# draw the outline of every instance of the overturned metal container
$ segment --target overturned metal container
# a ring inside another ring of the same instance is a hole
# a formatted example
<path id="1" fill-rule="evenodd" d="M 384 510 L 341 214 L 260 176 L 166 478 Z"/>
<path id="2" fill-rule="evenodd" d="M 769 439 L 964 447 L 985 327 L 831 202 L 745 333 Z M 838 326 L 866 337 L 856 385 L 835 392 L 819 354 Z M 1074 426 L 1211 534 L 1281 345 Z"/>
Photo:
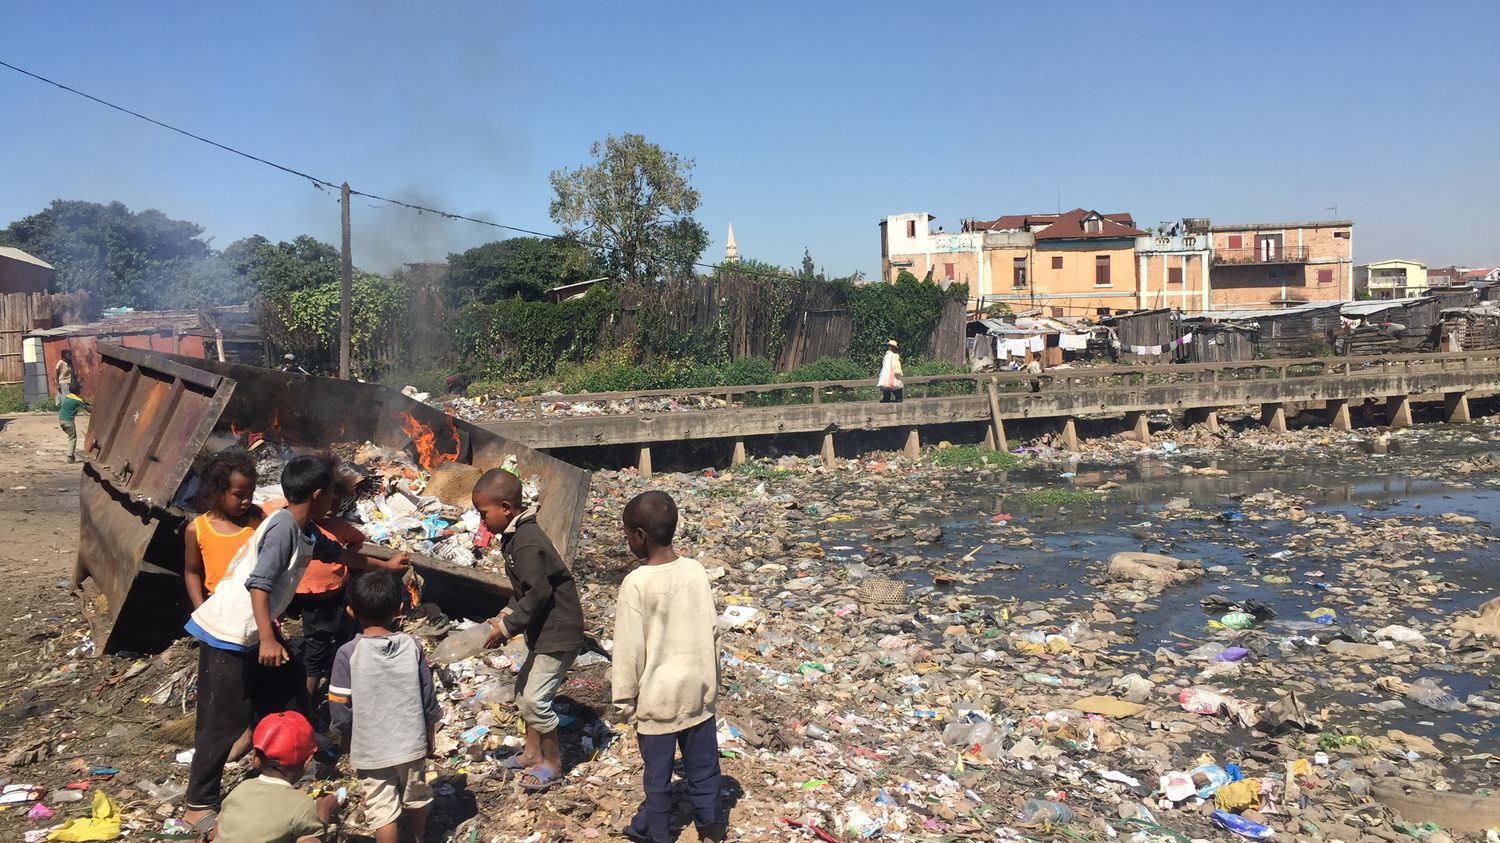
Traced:
<path id="1" fill-rule="evenodd" d="M 367 441 L 397 450 L 415 446 L 413 436 L 481 471 L 497 467 L 513 454 L 523 477 L 536 476 L 543 492 L 539 523 L 566 559 L 573 559 L 590 480 L 588 472 L 380 386 L 150 352 L 101 343 L 94 403 L 82 449 L 92 459 L 85 465 L 80 488 L 80 540 L 74 582 L 83 592 L 96 643 L 106 652 L 156 650 L 180 635 L 190 609 L 182 582 L 183 530 L 192 514 L 172 504 L 216 431 L 254 430 L 272 436 L 296 449 L 322 450 L 339 443 Z M 426 581 L 424 596 L 452 615 L 484 618 L 499 610 L 509 592 L 504 577 L 415 554 L 412 561 Z"/>

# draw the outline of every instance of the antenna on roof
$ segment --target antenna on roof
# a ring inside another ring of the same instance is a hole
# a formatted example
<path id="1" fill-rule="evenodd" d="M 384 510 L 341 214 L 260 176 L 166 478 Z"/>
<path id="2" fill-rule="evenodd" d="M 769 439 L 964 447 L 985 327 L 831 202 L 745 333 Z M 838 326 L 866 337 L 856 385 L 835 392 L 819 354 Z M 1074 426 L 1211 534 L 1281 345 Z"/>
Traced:
<path id="1" fill-rule="evenodd" d="M 1331 211 L 1334 219 L 1338 219 L 1338 210 L 1339 206 L 1336 204 L 1324 209 L 1330 211 Z"/>

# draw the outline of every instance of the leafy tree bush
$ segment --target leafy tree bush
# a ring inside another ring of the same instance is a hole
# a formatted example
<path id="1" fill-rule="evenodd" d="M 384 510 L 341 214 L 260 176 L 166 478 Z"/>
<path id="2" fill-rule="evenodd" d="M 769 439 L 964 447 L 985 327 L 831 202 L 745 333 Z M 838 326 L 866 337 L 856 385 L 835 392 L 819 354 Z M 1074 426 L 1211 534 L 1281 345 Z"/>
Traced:
<path id="1" fill-rule="evenodd" d="M 503 299 L 518 297 L 528 300 L 541 300 L 554 287 L 600 277 L 604 270 L 589 250 L 577 241 L 532 237 L 516 237 L 505 240 L 487 243 L 448 257 L 449 272 L 445 289 L 450 307 L 460 307 L 473 303 L 489 304 Z"/>

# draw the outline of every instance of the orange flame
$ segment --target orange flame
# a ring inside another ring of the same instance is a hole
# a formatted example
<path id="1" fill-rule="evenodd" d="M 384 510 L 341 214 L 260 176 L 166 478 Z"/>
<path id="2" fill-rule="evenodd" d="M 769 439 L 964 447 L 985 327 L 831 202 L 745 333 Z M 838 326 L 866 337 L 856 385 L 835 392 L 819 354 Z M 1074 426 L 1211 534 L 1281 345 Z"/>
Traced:
<path id="1" fill-rule="evenodd" d="M 268 429 L 272 436 L 278 439 L 281 439 L 281 426 L 279 420 L 279 410 L 273 410 L 270 424 Z"/>
<path id="2" fill-rule="evenodd" d="M 432 471 L 445 462 L 454 462 L 458 461 L 459 440 L 451 416 L 447 418 L 453 445 L 452 453 L 437 451 L 436 437 L 432 429 L 421 423 L 408 413 L 400 412 L 395 416 L 402 421 L 402 430 L 411 438 L 416 449 L 419 463 L 425 470 Z"/>
<path id="3" fill-rule="evenodd" d="M 405 584 L 409 601 L 409 609 L 414 611 L 421 606 L 421 592 L 418 586 L 418 581 L 415 575 L 409 574 L 405 580 Z"/>

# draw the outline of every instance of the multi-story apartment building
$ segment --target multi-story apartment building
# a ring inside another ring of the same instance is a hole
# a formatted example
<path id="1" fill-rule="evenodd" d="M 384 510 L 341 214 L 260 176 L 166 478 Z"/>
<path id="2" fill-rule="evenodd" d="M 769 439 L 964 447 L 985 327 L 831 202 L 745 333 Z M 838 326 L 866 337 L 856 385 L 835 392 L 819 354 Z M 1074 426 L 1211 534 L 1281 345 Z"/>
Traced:
<path id="1" fill-rule="evenodd" d="M 1207 230 L 1208 219 L 1186 219 L 1178 223 L 1165 223 L 1153 233 L 1136 238 L 1136 251 L 1140 278 L 1137 307 L 1141 309 L 1173 308 L 1185 312 L 1197 312 L 1211 309 L 1211 239 Z"/>
<path id="2" fill-rule="evenodd" d="M 1397 259 L 1393 259 L 1359 266 L 1355 268 L 1355 294 L 1381 300 L 1415 298 L 1428 294 L 1427 267 L 1421 262 Z"/>
<path id="3" fill-rule="evenodd" d="M 1309 302 L 1353 299 L 1352 222 L 1338 221 L 1212 225 L 1208 219 L 1190 218 L 1148 232 L 1138 229 L 1129 213 L 1105 214 L 1081 208 L 1059 214 L 1007 215 L 988 221 L 962 220 L 957 231 L 932 230 L 932 214 L 912 213 L 890 216 L 881 222 L 882 276 L 892 282 L 902 269 L 943 282 L 964 282 L 981 305 L 1003 301 L 1015 310 L 1041 308 L 1055 316 L 1099 316 L 1130 309 L 1167 307 L 1189 312 L 1251 307 L 1274 308 Z"/>
<path id="4" fill-rule="evenodd" d="M 985 303 L 1003 302 L 1015 309 L 1045 308 L 1054 315 L 1093 316 L 1136 308 L 1137 284 L 1134 250 L 1136 238 L 1145 233 L 1135 228 L 1130 214 L 1103 214 L 1082 208 L 1059 214 L 1007 215 L 990 221 L 964 220 L 957 232 L 930 231 L 931 214 L 899 214 L 882 221 L 882 274 L 890 282 L 904 269 L 922 278 L 930 272 L 934 280 L 968 283 L 971 294 Z"/>
<path id="5" fill-rule="evenodd" d="M 1282 307 L 1317 301 L 1341 301 L 1354 299 L 1352 264 L 1352 222 L 1345 220 L 1328 221 L 1213 225 L 1207 228 L 1211 238 L 1211 308 L 1217 310 L 1248 307 Z"/>

